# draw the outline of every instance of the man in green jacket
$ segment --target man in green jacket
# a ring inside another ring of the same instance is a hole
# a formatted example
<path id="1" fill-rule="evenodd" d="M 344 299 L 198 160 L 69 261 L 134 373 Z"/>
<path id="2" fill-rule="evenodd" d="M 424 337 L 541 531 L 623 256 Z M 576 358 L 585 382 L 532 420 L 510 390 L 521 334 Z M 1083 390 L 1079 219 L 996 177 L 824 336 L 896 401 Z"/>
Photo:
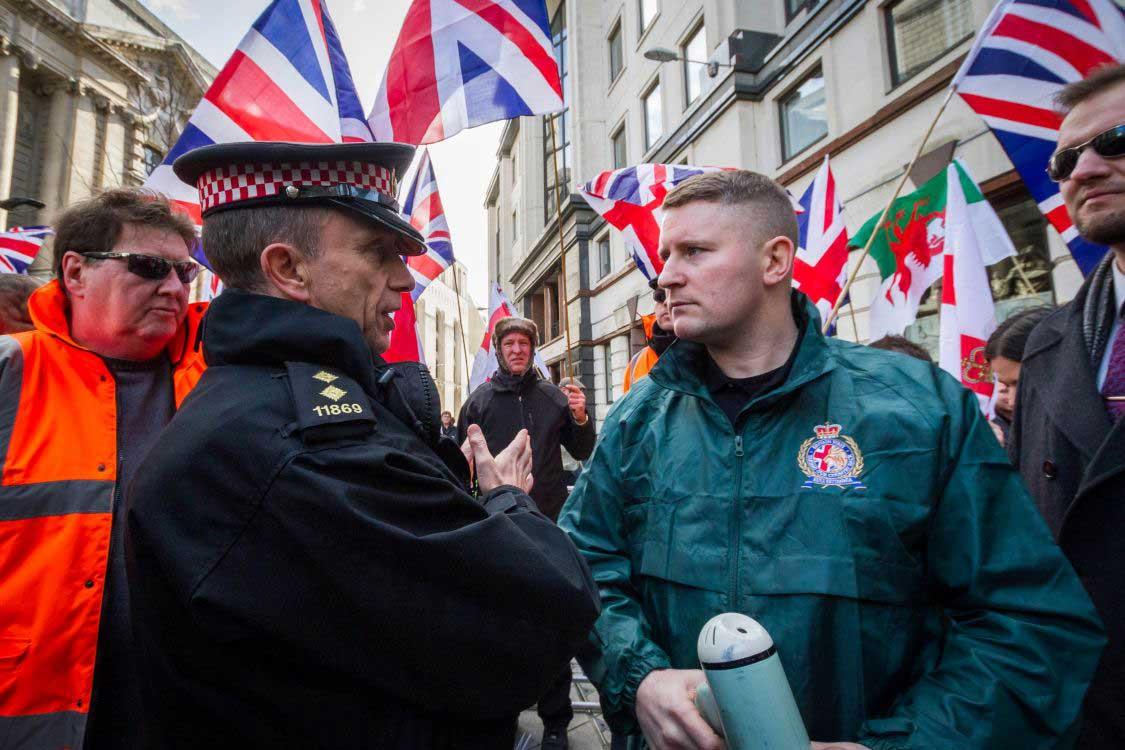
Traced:
<path id="1" fill-rule="evenodd" d="M 601 693 L 604 714 L 616 732 L 630 733 L 631 747 L 682 748 L 722 747 L 691 703 L 700 673 L 695 641 L 704 622 L 723 611 L 744 612 L 761 622 L 773 637 L 815 748 L 943 749 L 1068 747 L 1078 723 L 1081 701 L 1103 644 L 1102 630 L 1088 599 L 986 424 L 974 395 L 929 363 L 821 336 L 816 309 L 790 287 L 797 227 L 786 193 L 774 182 L 753 172 L 735 171 L 698 176 L 674 189 L 665 200 L 660 286 L 667 290 L 678 341 L 609 413 L 598 446 L 559 519 L 589 562 L 604 604 L 582 663 Z"/>

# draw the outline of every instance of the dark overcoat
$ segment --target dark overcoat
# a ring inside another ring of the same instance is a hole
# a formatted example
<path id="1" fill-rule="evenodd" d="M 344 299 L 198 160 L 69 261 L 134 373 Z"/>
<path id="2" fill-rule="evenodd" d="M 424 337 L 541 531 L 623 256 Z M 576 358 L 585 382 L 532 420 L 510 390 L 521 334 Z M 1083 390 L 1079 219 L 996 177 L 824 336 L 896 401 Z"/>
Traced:
<path id="1" fill-rule="evenodd" d="M 493 748 L 512 747 L 517 712 L 534 703 L 567 664 L 597 615 L 598 603 L 592 579 L 569 539 L 515 487 L 497 487 L 478 503 L 415 428 L 422 422 L 402 412 L 402 392 L 387 397 L 384 363 L 373 358 L 354 322 L 299 304 L 227 289 L 212 305 L 205 324 L 204 349 L 209 368 L 137 472 L 130 489 L 126 551 L 146 706 L 157 748 Z"/>
<path id="2" fill-rule="evenodd" d="M 1089 287 L 1086 283 L 1073 301 L 1057 310 L 1036 327 L 1027 343 L 1021 368 L 1015 417 L 1009 436 L 1008 450 L 1058 543 L 1079 574 L 1106 628 L 1108 643 L 1086 698 L 1083 735 L 1076 745 L 1084 750 L 1119 749 L 1125 739 L 1125 420 L 1112 424 L 1095 383 L 1095 373 L 1083 338 L 1081 310 Z"/>

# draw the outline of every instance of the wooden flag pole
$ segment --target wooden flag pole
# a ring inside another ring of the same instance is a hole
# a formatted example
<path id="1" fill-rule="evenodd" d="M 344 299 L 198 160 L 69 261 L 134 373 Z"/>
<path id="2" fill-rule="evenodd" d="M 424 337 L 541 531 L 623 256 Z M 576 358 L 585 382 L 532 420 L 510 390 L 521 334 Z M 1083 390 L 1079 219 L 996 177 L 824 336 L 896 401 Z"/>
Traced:
<path id="1" fill-rule="evenodd" d="M 909 177 L 910 171 L 920 157 L 927 142 L 941 116 L 956 90 L 952 85 L 920 142 L 913 157 L 904 170 L 901 178 L 876 223 L 863 248 L 859 259 L 844 285 L 822 327 L 822 332 L 826 333 L 838 315 L 841 306 L 857 276 L 862 265 L 869 253 L 874 240 L 894 203 Z"/>
<path id="2" fill-rule="evenodd" d="M 558 166 L 558 155 L 556 135 L 556 120 L 562 117 L 561 113 L 555 116 L 548 115 L 550 124 L 552 159 L 555 179 L 553 189 L 555 193 L 556 213 L 556 221 L 560 246 L 561 267 L 560 294 L 563 304 L 563 323 L 565 334 L 566 349 L 564 359 L 564 367 L 565 377 L 571 377 L 571 342 L 569 320 L 569 299 L 567 291 L 567 264 L 561 208 L 562 201 L 559 196 L 560 180 Z"/>
<path id="3" fill-rule="evenodd" d="M 469 392 L 468 387 L 471 376 L 471 369 L 468 358 L 467 335 L 467 331 L 464 323 L 462 309 L 462 299 L 457 270 L 457 263 L 455 260 L 451 268 L 453 272 L 454 288 L 457 301 L 457 312 L 461 333 L 460 341 L 464 359 L 465 367 L 465 390 L 464 394 L 466 398 Z"/>

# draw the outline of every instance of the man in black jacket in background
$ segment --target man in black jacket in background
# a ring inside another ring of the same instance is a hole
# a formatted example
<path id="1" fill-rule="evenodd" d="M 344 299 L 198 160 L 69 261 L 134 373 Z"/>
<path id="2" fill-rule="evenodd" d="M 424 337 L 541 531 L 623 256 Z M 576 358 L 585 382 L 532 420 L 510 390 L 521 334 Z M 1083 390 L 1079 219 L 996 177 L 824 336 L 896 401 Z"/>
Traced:
<path id="1" fill-rule="evenodd" d="M 378 355 L 387 348 L 393 313 L 414 283 L 400 255 L 423 252 L 421 236 L 398 216 L 393 175 L 405 173 L 414 148 L 390 143 L 311 145 L 257 143 L 208 146 L 185 154 L 173 165 L 179 177 L 200 188 L 207 254 L 228 289 L 209 308 L 202 347 L 209 368 L 139 468 L 130 489 L 126 554 L 145 698 L 155 748 L 511 748 L 518 712 L 539 697 L 581 644 L 599 608 L 593 582 L 568 537 L 536 509 L 524 490 L 532 482 L 528 435 L 523 431 L 493 459 L 478 428 L 468 434 L 482 495 L 479 503 L 463 489 L 469 470 L 455 443 L 439 439 L 437 391 L 420 366 L 390 367 Z"/>
<path id="2" fill-rule="evenodd" d="M 544 514 L 555 521 L 568 494 L 560 451 L 561 444 L 575 460 L 586 460 L 593 451 L 595 436 L 594 424 L 586 410 L 586 400 L 581 388 L 574 383 L 559 387 L 540 378 L 533 361 L 539 332 L 533 320 L 508 316 L 496 322 L 493 334 L 493 349 L 496 353 L 499 368 L 490 381 L 477 388 L 463 406 L 458 421 L 460 436 L 465 440 L 471 425 L 479 425 L 492 452 L 506 445 L 523 429 L 529 433 L 532 447 L 534 484 L 530 495 Z M 569 664 L 538 702 L 538 713 L 544 724 L 542 750 L 564 750 L 567 746 L 567 727 L 573 716 L 569 697 L 571 674 Z M 546 609 L 552 617 L 560 611 L 557 606 Z"/>

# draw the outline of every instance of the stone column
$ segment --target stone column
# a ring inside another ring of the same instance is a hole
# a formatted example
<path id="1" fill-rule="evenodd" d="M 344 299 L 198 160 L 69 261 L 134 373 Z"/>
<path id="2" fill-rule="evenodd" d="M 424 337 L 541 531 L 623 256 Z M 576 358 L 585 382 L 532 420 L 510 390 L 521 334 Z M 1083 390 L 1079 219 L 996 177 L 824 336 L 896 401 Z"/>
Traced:
<path id="1" fill-rule="evenodd" d="M 60 81 L 49 87 L 49 105 L 47 123 L 45 158 L 41 175 L 41 198 L 46 205 L 43 214 L 47 222 L 53 222 L 65 206 L 65 197 L 67 190 L 67 168 L 70 161 L 73 144 L 73 94 L 71 86 L 66 81 Z"/>
<path id="2" fill-rule="evenodd" d="M 0 45 L 0 198 L 7 198 L 10 191 L 18 115 L 20 62 L 19 57 L 9 46 L 6 40 L 1 40 Z M 7 211 L 0 210 L 0 226 L 6 227 Z"/>

